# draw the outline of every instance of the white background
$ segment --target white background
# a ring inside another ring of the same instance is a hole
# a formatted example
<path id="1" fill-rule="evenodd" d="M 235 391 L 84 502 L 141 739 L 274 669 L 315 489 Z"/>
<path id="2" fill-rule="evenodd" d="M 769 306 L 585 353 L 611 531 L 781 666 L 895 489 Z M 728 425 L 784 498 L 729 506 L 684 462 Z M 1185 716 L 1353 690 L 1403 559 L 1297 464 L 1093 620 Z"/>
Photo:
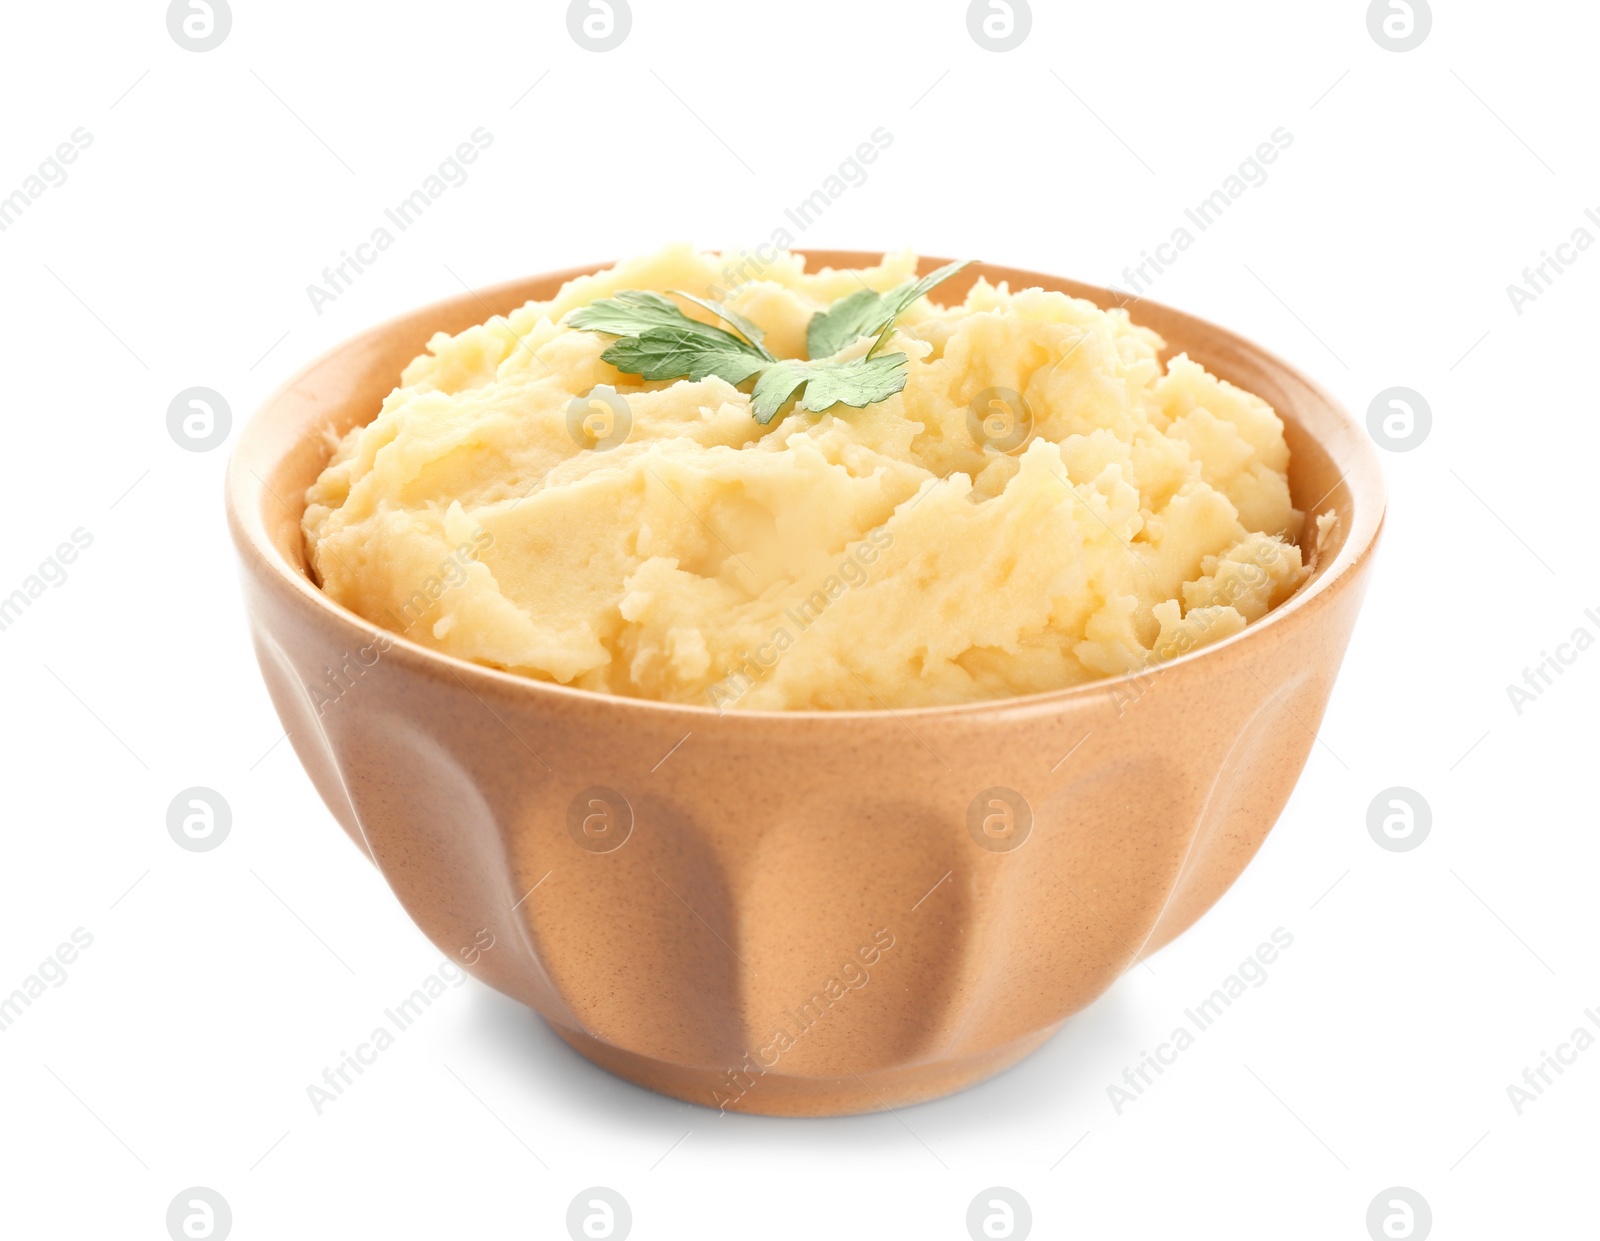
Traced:
<path id="1" fill-rule="evenodd" d="M 962 1237 L 974 1194 L 1008 1185 L 1032 1203 L 1035 1237 L 1365 1238 L 1367 1204 L 1390 1185 L 1425 1195 L 1439 1238 L 1591 1236 L 1600 1048 L 1586 1053 L 1518 1116 L 1505 1089 L 1600 1007 L 1595 787 L 1597 649 L 1518 715 L 1505 689 L 1600 608 L 1592 493 L 1599 436 L 1593 374 L 1600 250 L 1589 251 L 1519 316 L 1505 287 L 1600 208 L 1593 99 L 1594 6 L 1439 3 L 1423 46 L 1397 55 L 1369 37 L 1363 2 L 1038 4 L 1028 41 L 1003 55 L 976 46 L 959 2 L 635 3 L 632 33 L 618 50 L 595 55 L 568 38 L 562 3 L 236 3 L 232 33 L 216 51 L 182 51 L 146 2 L 7 6 L 0 195 L 11 192 L 80 125 L 94 142 L 0 237 L 5 388 L 3 595 L 80 526 L 94 543 L 1 638 L 7 841 L 0 876 L 0 995 L 18 985 L 78 926 L 94 943 L 0 1039 L 0 1232 L 13 1237 L 162 1238 L 172 1196 L 198 1184 L 226 1196 L 237 1237 L 563 1237 L 566 1204 L 587 1185 L 618 1189 L 642 1238 Z M 287 376 L 337 341 L 400 310 L 523 274 L 625 255 L 680 237 L 713 247 L 761 240 L 879 125 L 894 143 L 800 243 L 969 256 L 1112 283 L 1280 125 L 1293 146 L 1150 293 L 1257 338 L 1329 386 L 1356 413 L 1393 384 L 1425 394 L 1434 430 L 1414 452 L 1383 455 L 1392 494 L 1379 572 L 1299 790 L 1258 858 L 1213 911 L 1014 1070 L 963 1095 L 893 1114 L 808 1122 L 725 1116 L 652 1095 L 591 1068 L 516 1004 L 473 981 L 449 995 L 320 1117 L 305 1090 L 441 961 L 312 792 L 269 705 L 251 655 L 220 503 L 226 451 L 184 452 L 165 430 L 168 401 L 195 384 L 224 393 L 238 423 Z M 1295 937 L 1269 975 L 1120 1116 L 1105 1090 L 1278 926 Z M 494 144 L 431 212 L 319 316 L 305 290 L 480 125 Z M 185 853 L 166 834 L 166 805 L 190 785 L 215 787 L 233 807 L 233 833 L 214 853 Z M 1412 853 L 1385 852 L 1366 832 L 1368 802 L 1398 784 L 1432 804 L 1433 833 Z"/>

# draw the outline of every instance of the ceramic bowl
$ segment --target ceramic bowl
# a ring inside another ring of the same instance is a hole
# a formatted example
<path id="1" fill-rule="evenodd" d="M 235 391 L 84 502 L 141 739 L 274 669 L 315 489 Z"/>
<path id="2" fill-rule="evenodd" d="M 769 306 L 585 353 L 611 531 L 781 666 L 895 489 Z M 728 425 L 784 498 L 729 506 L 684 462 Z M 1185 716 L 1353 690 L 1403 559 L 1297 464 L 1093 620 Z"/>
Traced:
<path id="1" fill-rule="evenodd" d="M 642 1086 L 706 1106 L 780 1115 L 829 1115 L 898 1107 L 960 1090 L 1021 1060 L 1131 965 L 1189 927 L 1236 879 L 1275 822 L 1309 754 L 1364 593 L 1385 508 L 1381 474 L 1366 435 L 1327 393 L 1262 348 L 1206 322 L 1151 302 L 1139 303 L 1135 316 L 1212 371 L 1266 398 L 1285 420 L 1296 506 L 1339 515 L 1308 580 L 1288 602 L 1238 635 L 1140 674 L 1022 698 L 904 711 L 758 713 L 656 703 L 564 688 L 461 661 L 382 630 L 323 596 L 309 577 L 301 533 L 302 497 L 329 457 L 331 437 L 372 418 L 406 364 L 436 331 L 453 333 L 555 290 L 589 268 L 537 276 L 429 306 L 359 335 L 309 366 L 274 395 L 242 431 L 229 469 L 227 502 L 259 664 L 290 741 L 327 805 L 433 943 L 485 982 L 532 1007 L 583 1056 Z M 941 290 L 953 301 L 978 274 L 1116 304 L 1110 291 L 1038 273 L 979 264 Z M 872 253 L 811 252 L 811 266 L 875 263 Z M 328 673 L 350 687 L 328 705 Z"/>

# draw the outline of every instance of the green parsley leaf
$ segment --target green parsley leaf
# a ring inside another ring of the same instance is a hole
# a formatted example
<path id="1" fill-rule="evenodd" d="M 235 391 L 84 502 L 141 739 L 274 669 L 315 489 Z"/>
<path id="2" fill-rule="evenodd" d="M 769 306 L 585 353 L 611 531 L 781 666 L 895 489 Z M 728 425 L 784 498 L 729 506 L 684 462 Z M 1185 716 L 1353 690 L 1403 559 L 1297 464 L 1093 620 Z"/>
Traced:
<path id="1" fill-rule="evenodd" d="M 674 290 L 674 295 L 685 299 L 701 307 L 729 324 L 746 337 L 766 359 L 777 361 L 764 347 L 764 333 L 751 321 L 717 301 L 704 300 L 689 294 Z"/>
<path id="2" fill-rule="evenodd" d="M 883 295 L 869 289 L 850 294 L 814 316 L 807 328 L 811 359 L 778 359 L 765 348 L 763 333 L 754 323 L 721 303 L 674 292 L 725 322 L 733 331 L 691 318 L 666 296 L 651 291 L 626 290 L 572 311 L 565 320 L 570 326 L 618 337 L 600 356 L 618 370 L 653 381 L 683 379 L 698 381 L 713 375 L 735 385 L 757 375 L 751 395 L 753 416 L 765 426 L 804 388 L 797 407 L 818 413 L 840 404 L 860 409 L 886 399 L 906 387 L 908 358 L 905 353 L 877 354 L 891 333 L 896 319 L 935 287 L 969 264 L 954 262 L 916 281 L 906 281 Z M 876 333 L 877 337 L 865 355 L 838 362 L 833 356 L 859 338 Z"/>
<path id="3" fill-rule="evenodd" d="M 974 260 L 964 260 L 948 264 L 923 277 L 912 286 L 901 299 L 895 309 L 895 317 L 909 309 L 919 300 L 940 284 L 949 279 L 971 264 Z"/>
<path id="4" fill-rule="evenodd" d="M 808 326 L 807 343 L 809 356 L 813 359 L 832 357 L 857 338 L 877 330 L 871 324 L 883 314 L 888 296 L 871 289 L 860 289 L 836 301 L 827 309 L 814 314 Z"/>
<path id="5" fill-rule="evenodd" d="M 813 360 L 831 357 L 860 337 L 879 333 L 934 288 L 969 265 L 970 261 L 947 264 L 919 280 L 905 282 L 882 294 L 870 289 L 861 289 L 837 301 L 827 309 L 814 315 L 808 326 L 807 337 L 808 353 Z"/>
<path id="6" fill-rule="evenodd" d="M 637 336 L 653 328 L 675 329 L 696 334 L 706 345 L 763 357 L 764 353 L 726 330 L 689 318 L 677 305 L 661 294 L 649 291 L 628 290 L 576 309 L 567 316 L 566 322 L 575 327 L 623 337 Z"/>
<path id="7" fill-rule="evenodd" d="M 637 336 L 619 338 L 602 353 L 601 358 L 625 373 L 636 374 L 647 380 L 689 379 L 696 382 L 714 374 L 735 386 L 772 362 L 758 354 L 745 350 L 732 349 L 707 340 L 701 333 L 676 327 L 651 327 Z"/>
<path id="8" fill-rule="evenodd" d="M 907 378 L 905 353 L 896 353 L 874 357 L 860 357 L 844 362 L 835 362 L 830 359 L 780 361 L 763 371 L 752 392 L 752 412 L 758 424 L 767 425 L 801 385 L 806 387 L 798 407 L 814 412 L 823 412 L 835 404 L 861 408 L 886 399 L 904 388 Z"/>

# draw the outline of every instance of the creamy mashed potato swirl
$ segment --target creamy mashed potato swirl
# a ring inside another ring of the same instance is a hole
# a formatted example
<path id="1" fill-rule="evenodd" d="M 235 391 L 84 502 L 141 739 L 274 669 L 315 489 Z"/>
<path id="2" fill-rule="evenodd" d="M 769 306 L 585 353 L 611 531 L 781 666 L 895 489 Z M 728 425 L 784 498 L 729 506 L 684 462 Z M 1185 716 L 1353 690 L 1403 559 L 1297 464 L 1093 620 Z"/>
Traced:
<path id="1" fill-rule="evenodd" d="M 810 315 L 864 285 L 885 291 L 914 274 L 915 256 L 899 253 L 868 269 L 806 272 L 801 256 L 781 255 L 730 294 L 723 258 L 677 245 L 565 285 L 556 297 L 428 344 L 370 423 L 346 434 L 308 495 L 303 527 L 313 572 L 327 595 L 364 617 L 435 649 L 537 679 L 614 694 L 727 709 L 876 709 L 948 704 L 1034 693 L 1134 671 L 1236 633 L 1285 599 L 1304 578 L 1282 423 L 1269 405 L 1178 355 L 1162 366 L 1160 338 L 1113 311 L 1058 293 L 976 283 L 960 306 L 916 304 L 883 348 L 909 355 L 905 390 L 869 408 L 790 413 L 758 426 L 745 393 L 722 380 L 645 382 L 601 360 L 611 337 L 562 325 L 571 309 L 630 288 L 718 296 L 761 328 L 774 355 L 803 358 Z"/>

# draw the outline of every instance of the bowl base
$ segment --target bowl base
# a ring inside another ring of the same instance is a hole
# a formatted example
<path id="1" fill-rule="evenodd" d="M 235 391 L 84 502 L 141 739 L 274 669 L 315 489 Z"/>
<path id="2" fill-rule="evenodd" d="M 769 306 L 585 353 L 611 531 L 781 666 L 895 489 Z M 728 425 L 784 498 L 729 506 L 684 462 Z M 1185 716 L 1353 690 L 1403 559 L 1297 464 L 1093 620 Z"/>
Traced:
<path id="1" fill-rule="evenodd" d="M 739 1069 L 712 1070 L 658 1060 L 621 1049 L 581 1032 L 551 1024 L 560 1037 L 591 1062 L 624 1079 L 658 1093 L 717 1110 L 776 1116 L 817 1117 L 870 1113 L 918 1104 L 963 1090 L 1005 1070 L 1025 1058 L 1053 1036 L 1059 1024 L 973 1056 L 830 1078 L 788 1075 L 769 1070 L 763 1072 L 752 1061 Z"/>

